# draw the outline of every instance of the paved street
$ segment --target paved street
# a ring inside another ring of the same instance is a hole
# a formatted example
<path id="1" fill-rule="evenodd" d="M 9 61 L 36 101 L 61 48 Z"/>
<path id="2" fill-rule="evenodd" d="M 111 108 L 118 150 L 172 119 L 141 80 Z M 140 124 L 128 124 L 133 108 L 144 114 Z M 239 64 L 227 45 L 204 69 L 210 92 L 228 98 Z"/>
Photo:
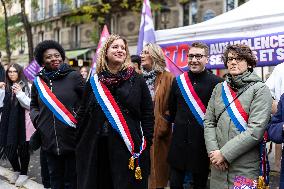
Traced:
<path id="1" fill-rule="evenodd" d="M 39 156 L 39 150 L 32 154 L 30 163 L 29 167 L 29 171 L 28 174 L 30 178 L 29 186 L 27 187 L 28 188 L 24 187 L 20 189 L 42 189 L 44 188 L 36 183 L 42 184 L 41 183 L 40 169 Z M 7 176 L 7 174 L 8 174 L 6 170 L 11 171 L 12 170 L 10 165 L 8 161 L 0 161 L 0 174 L 0 184 L 0 189 L 16 189 L 16 187 L 12 185 L 8 184 L 7 180 L 3 175 L 3 174 Z M 273 171 L 271 172 L 270 183 L 270 189 L 277 189 L 277 188 L 279 181 L 279 173 Z M 269 156 L 271 166 L 271 170 L 274 170 L 274 156 L 273 151 Z M 8 168 L 5 170 L 2 168 L 1 170 L 1 167 Z M 36 182 L 31 182 L 34 181 Z"/>
<path id="2" fill-rule="evenodd" d="M 41 183 L 40 168 L 39 157 L 39 150 L 37 151 L 31 155 L 31 160 L 30 162 L 28 175 L 30 178 L 29 182 L 23 187 L 20 189 L 42 189 L 44 188 L 40 185 Z M 1 160 L 0 163 L 0 189 L 14 189 L 18 188 L 8 183 L 7 178 L 8 175 L 12 169 L 8 161 L 5 161 Z M 3 169 L 3 168 L 7 168 L 8 169 Z M 2 170 L 1 168 L 2 166 Z"/>

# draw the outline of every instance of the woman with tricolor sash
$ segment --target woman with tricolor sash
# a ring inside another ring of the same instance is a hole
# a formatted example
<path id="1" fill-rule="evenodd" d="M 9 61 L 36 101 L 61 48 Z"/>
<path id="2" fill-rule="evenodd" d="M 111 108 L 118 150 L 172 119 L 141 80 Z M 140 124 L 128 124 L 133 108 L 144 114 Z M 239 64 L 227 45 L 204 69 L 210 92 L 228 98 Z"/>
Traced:
<path id="1" fill-rule="evenodd" d="M 152 143 L 154 118 L 152 100 L 146 83 L 142 76 L 135 72 L 134 68 L 130 66 L 130 57 L 127 43 L 125 39 L 117 35 L 112 34 L 106 41 L 101 49 L 97 59 L 96 73 L 92 75 L 86 85 L 86 89 L 80 109 L 78 113 L 78 126 L 79 128 L 76 154 L 78 181 L 78 189 L 135 189 L 146 189 L 148 186 L 148 178 L 150 170 L 150 159 L 149 150 Z"/>
<path id="2" fill-rule="evenodd" d="M 49 172 L 51 188 L 56 189 L 68 188 L 69 189 L 76 189 L 76 161 L 75 157 L 76 137 L 76 124 L 77 126 L 76 112 L 79 106 L 80 100 L 83 94 L 84 82 L 82 77 L 79 72 L 73 69 L 68 65 L 64 63 L 65 57 L 65 52 L 63 48 L 58 42 L 50 40 L 45 40 L 37 45 L 34 53 L 37 63 L 44 68 L 37 74 L 32 87 L 31 96 L 31 118 L 37 131 L 41 137 L 41 164 L 46 165 L 42 162 L 47 162 L 48 172 Z"/>
<path id="3" fill-rule="evenodd" d="M 225 81 L 217 85 L 213 92 L 206 112 L 204 124 L 205 126 L 204 135 L 207 149 L 211 164 L 210 188 L 215 189 L 221 189 L 242 188 L 246 186 L 248 188 L 265 187 L 267 176 L 268 167 L 263 165 L 266 155 L 262 156 L 260 153 L 262 146 L 262 142 L 265 130 L 271 114 L 272 97 L 268 88 L 256 74 L 253 70 L 257 62 L 254 54 L 248 46 L 244 45 L 229 45 L 226 49 L 223 57 L 224 65 L 228 70 L 228 74 Z"/>
<path id="4" fill-rule="evenodd" d="M 151 148 L 151 172 L 149 182 L 149 189 L 165 188 L 168 184 L 169 176 L 169 165 L 167 161 L 167 157 L 171 140 L 171 129 L 172 131 L 171 123 L 169 119 L 169 108 L 168 103 L 170 91 L 174 77 L 174 75 L 166 70 L 166 65 L 163 51 L 159 45 L 151 43 L 147 43 L 144 47 L 141 53 L 141 64 L 143 68 L 143 72 L 142 73 L 150 92 L 154 106 L 154 110 L 155 122 L 154 131 L 153 144 Z"/>

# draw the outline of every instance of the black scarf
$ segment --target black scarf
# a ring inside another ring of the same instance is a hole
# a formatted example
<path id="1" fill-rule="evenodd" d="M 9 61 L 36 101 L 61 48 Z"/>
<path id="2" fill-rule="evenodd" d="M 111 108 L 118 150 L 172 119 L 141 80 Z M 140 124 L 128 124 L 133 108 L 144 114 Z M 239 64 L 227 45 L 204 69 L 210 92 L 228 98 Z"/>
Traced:
<path id="1" fill-rule="evenodd" d="M 0 124 L 0 159 L 5 157 L 2 155 L 6 155 L 8 157 L 12 157 L 16 152 L 19 148 L 23 150 L 23 146 L 26 146 L 26 141 L 25 118 L 25 110 L 20 104 L 18 100 L 15 95 L 16 94 L 12 94 L 11 90 L 6 90 L 5 92 L 4 105 L 2 110 L 2 114 Z"/>

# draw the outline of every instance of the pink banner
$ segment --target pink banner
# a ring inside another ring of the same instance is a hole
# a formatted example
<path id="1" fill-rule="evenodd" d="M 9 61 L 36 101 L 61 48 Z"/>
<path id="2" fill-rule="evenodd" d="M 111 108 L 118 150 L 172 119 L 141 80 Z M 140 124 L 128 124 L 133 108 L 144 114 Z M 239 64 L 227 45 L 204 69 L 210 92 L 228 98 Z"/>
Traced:
<path id="1" fill-rule="evenodd" d="M 106 40 L 110 35 L 106 25 L 105 24 L 101 34 L 99 42 L 97 47 L 95 56 L 93 58 L 93 62 L 91 68 L 91 72 L 94 73 L 96 69 L 96 60 L 99 52 L 101 48 Z"/>

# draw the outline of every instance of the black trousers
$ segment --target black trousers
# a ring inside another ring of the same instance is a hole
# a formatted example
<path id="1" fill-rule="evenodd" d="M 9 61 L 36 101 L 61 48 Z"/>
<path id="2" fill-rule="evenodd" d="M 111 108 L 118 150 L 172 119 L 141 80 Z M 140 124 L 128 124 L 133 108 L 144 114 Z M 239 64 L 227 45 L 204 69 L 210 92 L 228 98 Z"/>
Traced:
<path id="1" fill-rule="evenodd" d="M 59 156 L 49 153 L 46 152 L 46 155 L 49 173 L 50 179 L 51 188 L 54 189 L 76 189 L 77 182 L 76 167 L 75 153 L 73 154 L 63 155 Z"/>
<path id="2" fill-rule="evenodd" d="M 41 148 L 40 150 L 40 159 L 41 171 L 42 183 L 44 187 L 45 188 L 49 188 L 51 187 L 50 182 L 50 178 L 49 174 L 48 165 L 47 161 L 46 152 L 44 152 Z"/>
<path id="3" fill-rule="evenodd" d="M 173 189 L 183 189 L 184 180 L 186 172 L 185 170 L 179 170 L 171 167 L 170 178 L 170 188 Z M 199 173 L 192 173 L 193 189 L 206 189 L 208 177 L 209 171 L 209 169 L 203 172 Z"/>
<path id="4" fill-rule="evenodd" d="M 21 175 L 27 175 L 29 163 L 30 161 L 30 155 L 28 145 L 28 143 L 23 146 L 24 147 L 19 147 L 19 149 L 16 149 L 16 151 L 12 157 L 9 156 L 7 157 L 13 169 L 13 171 L 18 172 L 20 172 Z"/>

